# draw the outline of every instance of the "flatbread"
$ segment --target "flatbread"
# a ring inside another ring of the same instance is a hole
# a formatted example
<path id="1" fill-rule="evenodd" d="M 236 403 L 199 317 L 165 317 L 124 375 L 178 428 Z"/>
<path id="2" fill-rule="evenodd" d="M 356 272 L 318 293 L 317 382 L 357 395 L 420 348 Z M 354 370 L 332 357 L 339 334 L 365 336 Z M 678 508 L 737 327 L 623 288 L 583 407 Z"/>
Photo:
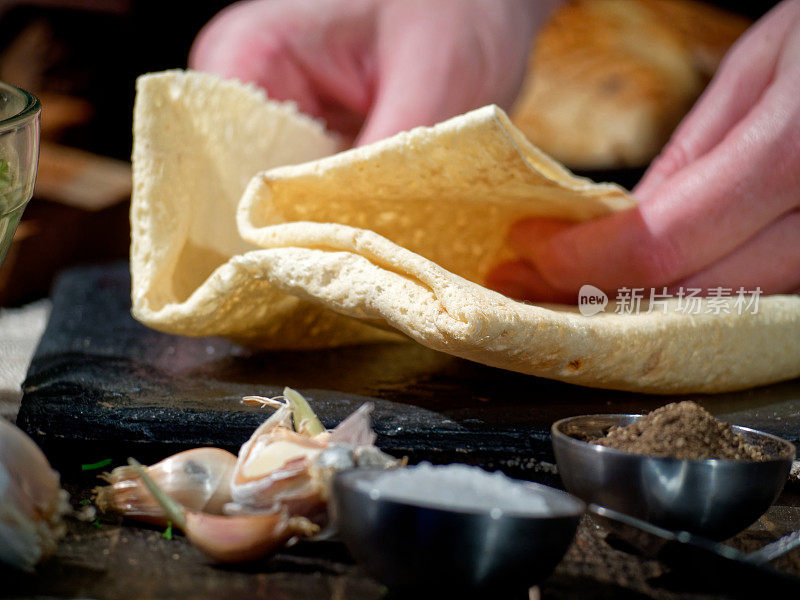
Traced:
<path id="1" fill-rule="evenodd" d="M 488 106 L 430 128 L 419 128 L 372 145 L 297 165 L 280 167 L 255 175 L 243 191 L 246 171 L 310 159 L 335 151 L 335 140 L 287 106 L 269 102 L 255 89 L 205 75 L 172 71 L 139 79 L 135 118 L 132 272 L 134 317 L 160 330 L 189 335 L 224 335 L 262 348 L 310 348 L 399 339 L 398 332 L 437 350 L 493 366 L 591 386 L 662 393 L 727 391 L 800 375 L 800 298 L 792 296 L 761 297 L 758 313 L 737 314 L 733 299 L 721 302 L 720 314 L 704 314 L 711 304 L 703 300 L 701 314 L 679 313 L 675 302 L 667 303 L 667 312 L 618 316 L 612 309 L 588 318 L 569 306 L 536 306 L 517 302 L 479 285 L 489 268 L 509 255 L 504 241 L 509 225 L 522 216 L 544 215 L 582 220 L 634 206 L 632 197 L 619 187 L 577 178 L 529 144 L 498 107 Z M 230 136 L 218 133 L 230 126 Z"/>
<path id="2" fill-rule="evenodd" d="M 260 89 L 207 74 L 175 70 L 139 77 L 134 112 L 133 180 L 131 215 L 132 315 L 143 323 L 165 332 L 194 336 L 221 335 L 268 348 L 313 348 L 322 346 L 399 339 L 398 334 L 379 331 L 368 325 L 282 293 L 268 283 L 251 275 L 258 267 L 253 245 L 241 239 L 236 226 L 236 209 L 249 179 L 261 170 L 279 165 L 298 163 L 331 154 L 339 148 L 338 140 L 324 132 L 322 125 L 298 113 L 293 104 L 270 102 Z"/>
<path id="3" fill-rule="evenodd" d="M 255 177 L 244 194 L 237 219 L 242 237 L 260 247 L 274 246 L 281 230 L 268 227 L 279 223 L 306 221 L 335 223 L 371 230 L 461 276 L 479 283 L 500 260 L 514 256 L 506 246 L 508 226 L 526 216 L 539 216 L 582 221 L 634 206 L 634 199 L 622 188 L 614 184 L 597 184 L 574 175 L 529 143 L 498 106 L 490 105 L 428 128 L 417 128 L 376 143 L 337 154 L 311 164 L 277 168 Z"/>

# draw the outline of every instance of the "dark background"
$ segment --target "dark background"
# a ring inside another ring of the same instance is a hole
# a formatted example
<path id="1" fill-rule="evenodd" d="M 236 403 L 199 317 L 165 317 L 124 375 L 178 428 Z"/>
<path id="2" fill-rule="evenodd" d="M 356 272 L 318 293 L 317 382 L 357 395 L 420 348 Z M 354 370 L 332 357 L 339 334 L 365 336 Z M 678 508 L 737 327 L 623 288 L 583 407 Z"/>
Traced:
<path id="1" fill-rule="evenodd" d="M 63 0 L 39 2 L 0 3 L 0 48 L 6 50 L 14 44 L 31 46 L 30 59 L 25 73 L 11 73 L 28 81 L 7 81 L 40 92 L 62 94 L 88 100 L 92 106 L 92 118 L 83 126 L 66 130 L 58 142 L 125 160 L 129 159 L 131 147 L 131 122 L 135 79 L 139 74 L 171 68 L 185 68 L 189 48 L 196 33 L 212 16 L 229 3 L 218 0 L 195 0 L 188 2 L 141 0 Z M 46 119 L 47 105 L 45 101 L 43 111 Z M 0 54 L 0 67 L 5 66 Z"/>

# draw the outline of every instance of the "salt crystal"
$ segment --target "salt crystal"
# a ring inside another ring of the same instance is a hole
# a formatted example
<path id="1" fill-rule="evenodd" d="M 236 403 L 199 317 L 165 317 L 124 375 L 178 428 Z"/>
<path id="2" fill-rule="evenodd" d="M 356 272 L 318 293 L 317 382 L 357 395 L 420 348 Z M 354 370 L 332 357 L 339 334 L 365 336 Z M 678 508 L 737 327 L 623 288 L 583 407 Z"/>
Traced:
<path id="1" fill-rule="evenodd" d="M 458 464 L 435 466 L 428 463 L 422 463 L 416 466 L 386 471 L 371 481 L 360 481 L 358 485 L 374 499 L 381 498 L 427 507 L 460 510 L 470 512 L 487 512 L 497 519 L 498 512 L 529 516 L 551 516 L 554 512 L 536 488 L 510 478 L 499 472 L 491 473 L 477 467 Z"/>

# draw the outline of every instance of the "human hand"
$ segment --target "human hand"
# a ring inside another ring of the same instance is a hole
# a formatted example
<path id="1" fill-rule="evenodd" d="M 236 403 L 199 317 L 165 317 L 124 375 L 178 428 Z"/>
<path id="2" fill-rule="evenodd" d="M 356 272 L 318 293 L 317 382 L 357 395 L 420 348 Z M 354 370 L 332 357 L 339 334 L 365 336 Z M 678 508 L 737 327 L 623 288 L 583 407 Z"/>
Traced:
<path id="1" fill-rule="evenodd" d="M 302 112 L 325 119 L 328 126 L 362 145 L 419 125 L 430 125 L 486 104 L 496 103 L 509 108 L 524 77 L 532 36 L 555 2 L 520 0 L 306 0 L 257 0 L 235 4 L 220 13 L 198 34 L 189 57 L 189 67 L 260 84 L 273 99 L 295 101 Z"/>
<path id="2" fill-rule="evenodd" d="M 581 224 L 532 218 L 513 225 L 509 238 L 520 259 L 497 267 L 488 277 L 489 286 L 520 299 L 576 303 L 579 287 L 590 283 L 612 294 L 622 287 L 725 288 L 752 290 L 759 286 L 764 293 L 790 292 L 800 288 L 800 0 L 786 0 L 757 22 L 731 49 L 708 88 L 634 191 L 639 203 L 634 209 Z"/>

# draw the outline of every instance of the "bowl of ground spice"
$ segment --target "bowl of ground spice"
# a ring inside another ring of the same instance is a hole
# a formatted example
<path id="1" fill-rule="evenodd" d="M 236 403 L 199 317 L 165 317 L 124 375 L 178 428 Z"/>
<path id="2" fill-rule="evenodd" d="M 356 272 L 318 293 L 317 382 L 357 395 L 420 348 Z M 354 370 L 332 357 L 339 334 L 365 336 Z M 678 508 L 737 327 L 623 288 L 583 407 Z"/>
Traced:
<path id="1" fill-rule="evenodd" d="M 778 497 L 787 479 L 795 453 L 794 444 L 769 434 L 719 421 L 696 403 L 685 401 L 664 406 L 646 415 L 587 415 L 562 419 L 552 425 L 552 441 L 560 475 L 567 491 L 587 502 L 597 504 L 650 522 L 668 529 L 683 530 L 714 539 L 725 539 L 744 529 L 758 519 Z"/>

